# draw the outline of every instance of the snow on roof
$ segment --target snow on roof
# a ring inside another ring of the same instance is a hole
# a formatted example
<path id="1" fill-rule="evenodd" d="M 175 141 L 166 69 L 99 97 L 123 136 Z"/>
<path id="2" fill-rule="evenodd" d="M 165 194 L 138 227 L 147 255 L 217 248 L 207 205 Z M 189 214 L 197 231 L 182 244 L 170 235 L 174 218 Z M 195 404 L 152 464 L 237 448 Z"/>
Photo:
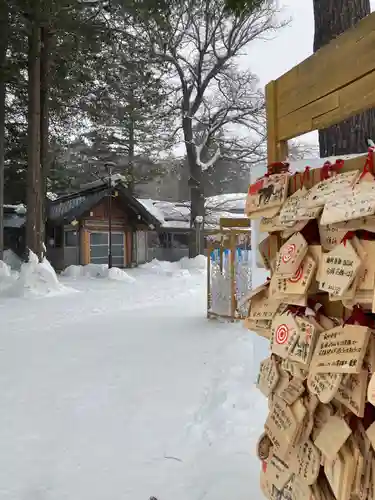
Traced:
<path id="1" fill-rule="evenodd" d="M 245 206 L 247 193 L 232 193 L 226 194 L 218 195 L 206 198 L 205 206 L 209 210 L 220 210 L 232 212 L 239 212 L 244 213 Z"/>
<path id="2" fill-rule="evenodd" d="M 244 206 L 246 198 L 246 193 L 236 193 L 214 196 L 206 199 L 206 208 L 205 227 L 208 229 L 218 229 L 221 217 L 234 218 L 244 217 Z M 176 202 L 160 201 L 149 199 L 139 199 L 138 201 L 142 203 L 160 222 L 163 228 L 189 229 L 190 225 L 190 202 Z"/>
<path id="3" fill-rule="evenodd" d="M 27 211 L 26 206 L 23 204 L 12 205 L 10 204 L 4 204 L 3 206 L 4 212 L 6 212 L 10 213 L 11 212 L 20 215 L 25 215 Z"/>

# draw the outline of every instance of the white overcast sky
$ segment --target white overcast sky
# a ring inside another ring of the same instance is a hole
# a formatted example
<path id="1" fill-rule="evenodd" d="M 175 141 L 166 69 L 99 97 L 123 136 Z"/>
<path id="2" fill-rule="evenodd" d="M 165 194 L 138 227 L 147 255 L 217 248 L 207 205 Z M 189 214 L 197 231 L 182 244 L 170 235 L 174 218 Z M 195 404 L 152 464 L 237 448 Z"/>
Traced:
<path id="1" fill-rule="evenodd" d="M 291 18 L 291 23 L 274 36 L 273 40 L 261 41 L 257 41 L 249 47 L 248 53 L 249 55 L 248 63 L 252 72 L 258 75 L 262 88 L 271 80 L 276 79 L 294 66 L 310 56 L 312 52 L 314 28 L 313 11 L 313 0 L 279 0 L 280 7 L 283 18 Z M 302 139 L 315 142 L 317 135 L 315 133 L 307 135 Z M 372 10 L 375 10 L 375 0 L 371 0 Z"/>

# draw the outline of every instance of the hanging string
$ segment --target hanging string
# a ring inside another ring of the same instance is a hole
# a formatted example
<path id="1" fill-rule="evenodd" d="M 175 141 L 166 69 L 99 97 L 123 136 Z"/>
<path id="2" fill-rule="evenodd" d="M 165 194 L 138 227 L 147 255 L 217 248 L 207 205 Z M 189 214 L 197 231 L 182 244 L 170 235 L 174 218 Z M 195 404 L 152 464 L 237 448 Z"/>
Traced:
<path id="1" fill-rule="evenodd" d="M 300 187 L 305 186 L 306 179 L 309 185 L 310 182 L 310 174 L 311 168 L 310 166 L 306 166 L 302 176 L 302 186 Z"/>
<path id="2" fill-rule="evenodd" d="M 353 325 L 357 324 L 361 326 L 370 326 L 371 321 L 369 317 L 365 314 L 362 308 L 358 305 L 355 305 L 353 309 L 352 313 L 348 319 L 344 322 L 344 325 Z"/>
<path id="3" fill-rule="evenodd" d="M 373 175 L 375 174 L 374 169 L 374 160 L 373 155 L 375 151 L 375 147 L 368 147 L 368 152 L 363 170 L 361 175 L 360 178 L 361 179 L 368 173 L 372 174 Z"/>
<path id="4" fill-rule="evenodd" d="M 340 243 L 343 243 L 345 247 L 346 246 L 346 242 L 352 239 L 356 236 L 356 233 L 353 231 L 348 231 L 344 236 Z"/>

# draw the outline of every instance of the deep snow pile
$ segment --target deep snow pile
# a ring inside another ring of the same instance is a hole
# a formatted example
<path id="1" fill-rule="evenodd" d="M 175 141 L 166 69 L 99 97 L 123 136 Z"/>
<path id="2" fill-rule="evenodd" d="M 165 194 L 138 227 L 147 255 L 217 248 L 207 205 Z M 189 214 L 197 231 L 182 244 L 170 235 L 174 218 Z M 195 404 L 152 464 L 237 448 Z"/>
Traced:
<path id="1" fill-rule="evenodd" d="M 149 272 L 154 273 L 159 275 L 174 276 L 189 276 L 191 272 L 202 272 L 206 269 L 207 263 L 206 259 L 203 255 L 199 255 L 192 259 L 185 257 L 178 261 L 174 262 L 165 261 L 161 261 L 154 259 L 150 262 L 147 263 L 140 266 L 140 268 Z"/>
<path id="2" fill-rule="evenodd" d="M 8 249 L 4 251 L 3 261 L 13 270 L 18 271 L 20 270 L 22 264 L 22 260 L 18 257 L 16 253 L 9 249 Z"/>
<path id="3" fill-rule="evenodd" d="M 121 281 L 131 283 L 135 282 L 135 279 L 123 270 L 119 268 L 115 267 L 109 269 L 107 264 L 99 265 L 101 264 L 89 264 L 84 266 L 78 265 L 72 265 L 68 267 L 61 273 L 63 277 L 72 278 L 103 278 L 111 280 Z"/>
<path id="4" fill-rule="evenodd" d="M 36 255 L 30 251 L 28 262 L 22 264 L 19 272 L 11 270 L 10 266 L 1 261 L 0 270 L 0 291 L 1 295 L 9 297 L 40 297 L 64 294 L 74 292 L 74 290 L 61 284 L 54 270 L 48 260 L 44 257 L 41 262 Z"/>
<path id="5" fill-rule="evenodd" d="M 184 276 L 160 274 L 136 269 L 129 271 L 137 281 L 129 287 L 115 281 L 63 278 L 64 282 L 85 289 L 87 293 L 37 300 L 0 300 L 0 408 L 0 500 L 104 500 L 148 500 L 152 495 L 161 500 L 226 500 L 235 496 L 236 500 L 260 499 L 259 463 L 254 451 L 268 405 L 254 386 L 259 360 L 266 356 L 267 345 L 238 325 L 209 321 L 205 318 L 206 296 L 204 272 L 190 271 Z M 182 266 L 196 268 L 193 262 L 173 265 L 182 271 Z"/>

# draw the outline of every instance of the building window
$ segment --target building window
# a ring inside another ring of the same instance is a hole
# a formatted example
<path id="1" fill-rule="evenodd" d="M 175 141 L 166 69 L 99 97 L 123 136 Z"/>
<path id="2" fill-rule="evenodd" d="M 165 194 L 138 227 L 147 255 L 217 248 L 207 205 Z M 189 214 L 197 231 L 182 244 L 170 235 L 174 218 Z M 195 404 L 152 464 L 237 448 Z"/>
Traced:
<path id="1" fill-rule="evenodd" d="M 173 240 L 172 245 L 173 248 L 179 248 L 184 249 L 188 248 L 189 244 L 189 234 L 179 233 L 175 233 L 171 236 L 173 236 Z"/>
<path id="2" fill-rule="evenodd" d="M 78 232 L 76 231 L 66 231 L 65 234 L 65 246 L 68 247 L 77 247 L 78 245 Z"/>

